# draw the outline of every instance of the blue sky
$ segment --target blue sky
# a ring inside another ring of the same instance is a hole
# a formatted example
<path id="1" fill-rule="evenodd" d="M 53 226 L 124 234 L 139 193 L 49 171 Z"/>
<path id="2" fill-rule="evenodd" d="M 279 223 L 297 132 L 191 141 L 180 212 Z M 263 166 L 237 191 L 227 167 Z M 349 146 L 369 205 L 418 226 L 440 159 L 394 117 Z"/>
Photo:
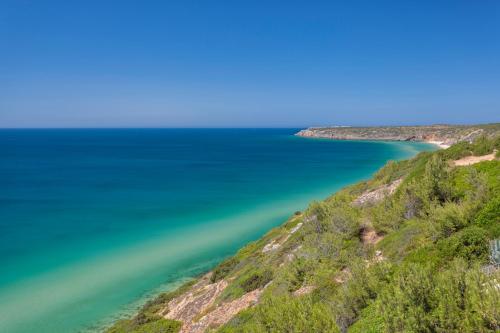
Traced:
<path id="1" fill-rule="evenodd" d="M 5 0 L 0 2 L 0 127 L 299 127 L 315 125 L 367 125 L 390 124 L 468 123 L 500 121 L 500 0 L 340 1 L 52 1 Z"/>

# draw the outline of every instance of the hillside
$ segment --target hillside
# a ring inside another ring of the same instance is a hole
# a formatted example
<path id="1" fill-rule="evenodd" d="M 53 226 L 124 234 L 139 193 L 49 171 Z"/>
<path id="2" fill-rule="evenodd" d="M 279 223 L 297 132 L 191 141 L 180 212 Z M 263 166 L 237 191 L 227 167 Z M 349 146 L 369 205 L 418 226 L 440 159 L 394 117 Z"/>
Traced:
<path id="1" fill-rule="evenodd" d="M 445 150 L 421 154 L 410 160 L 388 163 L 371 180 L 347 187 L 323 201 L 312 203 L 307 210 L 295 214 L 283 225 L 272 230 L 259 240 L 248 245 L 221 263 L 212 271 L 172 292 L 163 294 L 146 304 L 134 318 L 118 321 L 108 332 L 326 332 L 494 332 L 500 330 L 500 276 L 498 252 L 492 250 L 492 240 L 500 238 L 500 137 L 485 131 L 471 143 L 463 141 Z M 446 132 L 446 138 L 455 139 L 472 131 L 460 127 Z M 443 131 L 438 138 L 445 139 Z"/>
<path id="2" fill-rule="evenodd" d="M 306 137 L 311 137 L 344 140 L 380 140 L 403 141 L 417 141 L 441 143 L 448 146 L 461 141 L 466 141 L 470 142 L 482 135 L 491 137 L 500 135 L 500 123 L 495 124 L 479 125 L 442 125 L 420 126 L 408 126 L 352 127 L 324 127 L 310 128 L 300 131 L 295 135 Z"/>

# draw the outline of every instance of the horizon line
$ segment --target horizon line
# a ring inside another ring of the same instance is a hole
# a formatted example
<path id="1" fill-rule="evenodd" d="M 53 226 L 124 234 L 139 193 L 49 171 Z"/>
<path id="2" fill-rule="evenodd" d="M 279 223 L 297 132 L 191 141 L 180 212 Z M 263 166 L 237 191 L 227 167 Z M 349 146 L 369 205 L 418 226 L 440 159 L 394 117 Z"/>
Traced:
<path id="1" fill-rule="evenodd" d="M 317 128 L 340 127 L 398 127 L 433 126 L 468 126 L 491 125 L 500 123 L 500 122 L 485 122 L 483 123 L 437 123 L 388 125 L 381 124 L 373 125 L 352 125 L 340 124 L 293 126 L 215 126 L 139 126 L 136 127 L 132 126 L 76 126 L 60 127 L 56 126 L 52 127 L 38 127 L 34 126 L 20 127 L 0 127 L 0 130 L 48 130 L 93 129 L 99 130 L 100 129 L 180 129 L 298 129 Z"/>

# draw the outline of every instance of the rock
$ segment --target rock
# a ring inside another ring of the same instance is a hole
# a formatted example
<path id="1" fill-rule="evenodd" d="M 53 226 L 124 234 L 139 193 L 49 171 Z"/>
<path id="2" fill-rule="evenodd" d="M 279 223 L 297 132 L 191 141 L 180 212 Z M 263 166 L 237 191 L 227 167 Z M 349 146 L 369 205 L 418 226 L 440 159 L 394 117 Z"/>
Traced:
<path id="1" fill-rule="evenodd" d="M 373 190 L 367 191 L 362 194 L 357 198 L 353 201 L 353 205 L 358 207 L 370 205 L 374 204 L 381 201 L 386 197 L 393 194 L 401 183 L 403 179 L 398 179 L 387 185 L 383 185 Z"/>
<path id="2" fill-rule="evenodd" d="M 277 249 L 288 240 L 291 235 L 297 231 L 302 227 L 303 223 L 301 222 L 291 229 L 289 233 L 287 233 L 285 237 L 281 239 L 273 239 L 270 243 L 266 244 L 262 250 L 262 253 L 266 253 Z"/>
<path id="3" fill-rule="evenodd" d="M 167 306 L 161 313 L 165 318 L 176 320 L 186 323 L 192 321 L 197 316 L 202 313 L 212 305 L 216 299 L 228 285 L 227 281 L 223 280 L 215 283 L 209 283 L 210 279 L 209 278 L 210 275 L 206 275 L 188 291 L 170 301 Z"/>
<path id="4" fill-rule="evenodd" d="M 238 313 L 243 310 L 257 303 L 264 289 L 263 287 L 245 294 L 241 297 L 230 302 L 223 303 L 216 307 L 214 310 L 207 313 L 197 321 L 184 325 L 180 332 L 181 333 L 203 333 L 209 328 L 217 327 L 226 323 Z"/>
<path id="5" fill-rule="evenodd" d="M 297 290 L 293 292 L 293 296 L 299 297 L 310 293 L 317 287 L 310 285 L 308 286 L 303 286 Z"/>

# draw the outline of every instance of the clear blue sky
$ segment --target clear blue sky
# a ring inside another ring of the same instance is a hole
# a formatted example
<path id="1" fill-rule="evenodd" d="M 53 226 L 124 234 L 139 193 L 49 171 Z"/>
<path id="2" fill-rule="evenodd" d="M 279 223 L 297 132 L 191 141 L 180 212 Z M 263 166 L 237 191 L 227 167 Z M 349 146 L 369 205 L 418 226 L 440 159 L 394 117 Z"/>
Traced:
<path id="1" fill-rule="evenodd" d="M 500 0 L 342 1 L 103 1 L 47 1 L 5 0 L 0 2 L 0 127 L 295 127 L 339 124 L 352 125 L 451 123 L 474 123 L 500 121 Z"/>

